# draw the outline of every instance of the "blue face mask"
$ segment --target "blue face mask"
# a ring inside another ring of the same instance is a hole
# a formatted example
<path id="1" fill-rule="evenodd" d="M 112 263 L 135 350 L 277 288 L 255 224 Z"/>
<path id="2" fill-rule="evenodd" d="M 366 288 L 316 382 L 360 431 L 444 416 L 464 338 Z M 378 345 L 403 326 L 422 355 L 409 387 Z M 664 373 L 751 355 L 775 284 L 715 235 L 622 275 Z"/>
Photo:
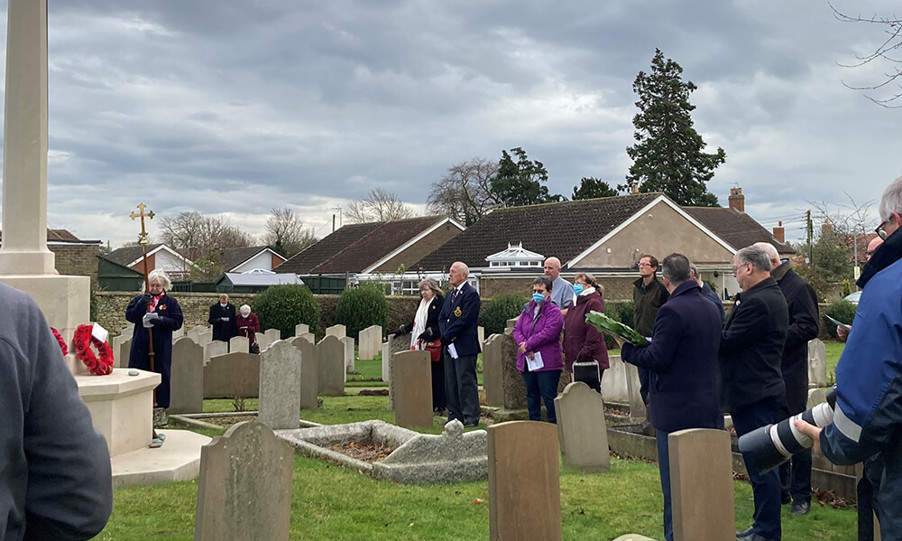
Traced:
<path id="1" fill-rule="evenodd" d="M 580 295 L 583 291 L 583 285 L 581 284 L 575 284 L 573 287 L 574 292 L 576 295 Z"/>
<path id="2" fill-rule="evenodd" d="M 545 298 L 544 294 L 538 293 L 533 293 L 533 301 L 537 303 L 541 303 Z"/>

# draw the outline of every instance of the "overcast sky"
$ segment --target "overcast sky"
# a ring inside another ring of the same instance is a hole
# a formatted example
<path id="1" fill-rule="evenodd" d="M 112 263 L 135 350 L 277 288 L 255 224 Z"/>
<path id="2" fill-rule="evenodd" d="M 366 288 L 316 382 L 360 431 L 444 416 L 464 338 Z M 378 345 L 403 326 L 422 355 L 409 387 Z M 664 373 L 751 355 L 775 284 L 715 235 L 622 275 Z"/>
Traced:
<path id="1" fill-rule="evenodd" d="M 330 232 L 332 210 L 381 186 L 422 211 L 430 186 L 454 164 L 475 157 L 497 160 L 503 149 L 519 146 L 549 170 L 549 191 L 569 196 L 582 176 L 600 177 L 613 185 L 622 182 L 631 163 L 624 149 L 633 143 L 634 79 L 639 70 L 648 71 L 656 46 L 681 65 L 698 90 L 692 95 L 694 124 L 712 150 L 722 146 L 728 157 L 708 186 L 725 206 L 730 187 L 742 186 L 748 212 L 768 228 L 783 220 L 790 238 L 802 237 L 802 217 L 811 200 L 846 205 L 845 190 L 859 202 L 878 199 L 884 187 L 900 173 L 900 110 L 881 108 L 846 86 L 879 83 L 886 64 L 850 69 L 841 66 L 874 49 L 884 37 L 879 26 L 838 22 L 826 1 L 778 0 L 432 1 L 164 0 L 51 0 L 49 8 L 49 226 L 68 229 L 81 238 L 109 241 L 114 248 L 136 238 L 137 230 L 128 215 L 140 201 L 163 217 L 190 210 L 225 217 L 251 234 L 260 234 L 271 208 L 287 205 L 301 213 L 320 238 Z M 895 15 L 896 2 L 836 0 L 833 5 L 854 15 Z M 0 1 L 4 55 L 6 1 Z"/>

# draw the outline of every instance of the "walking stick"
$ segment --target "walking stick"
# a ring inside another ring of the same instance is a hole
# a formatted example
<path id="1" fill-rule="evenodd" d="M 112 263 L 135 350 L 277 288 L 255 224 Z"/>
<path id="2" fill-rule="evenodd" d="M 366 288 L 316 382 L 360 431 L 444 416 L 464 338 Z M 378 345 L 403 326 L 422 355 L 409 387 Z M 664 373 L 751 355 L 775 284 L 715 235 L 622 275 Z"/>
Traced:
<path id="1" fill-rule="evenodd" d="M 154 214 L 152 210 L 146 214 L 144 213 L 145 205 L 142 203 L 137 206 L 139 213 L 131 212 L 129 217 L 134 220 L 140 217 L 141 223 L 141 232 L 139 235 L 139 241 L 142 247 L 143 255 L 143 267 L 145 287 L 145 292 L 150 293 L 149 288 L 149 275 L 147 267 L 147 236 L 144 219 L 146 217 L 153 220 Z M 148 328 L 149 341 L 148 346 L 148 354 L 150 367 L 150 371 L 155 371 L 155 354 L 153 348 L 153 327 Z M 153 310 L 152 301 L 146 304 L 146 311 L 150 312 Z M 156 389 L 154 389 L 154 404 L 156 404 Z"/>

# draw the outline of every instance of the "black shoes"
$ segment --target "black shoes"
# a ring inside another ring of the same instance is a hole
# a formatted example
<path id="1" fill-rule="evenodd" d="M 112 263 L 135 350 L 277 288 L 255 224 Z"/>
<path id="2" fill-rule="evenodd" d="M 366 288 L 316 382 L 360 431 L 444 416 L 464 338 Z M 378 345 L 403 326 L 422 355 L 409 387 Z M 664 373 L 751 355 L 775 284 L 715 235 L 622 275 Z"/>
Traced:
<path id="1" fill-rule="evenodd" d="M 737 541 L 781 541 L 778 539 L 772 539 L 763 537 L 756 533 L 752 533 L 747 536 L 737 537 Z"/>
<path id="2" fill-rule="evenodd" d="M 797 516 L 807 515 L 810 510 L 810 502 L 793 502 L 790 511 L 791 514 Z"/>
<path id="3" fill-rule="evenodd" d="M 754 533 L 754 526 L 751 526 L 745 530 L 736 532 L 736 537 L 739 538 L 746 537 Z"/>

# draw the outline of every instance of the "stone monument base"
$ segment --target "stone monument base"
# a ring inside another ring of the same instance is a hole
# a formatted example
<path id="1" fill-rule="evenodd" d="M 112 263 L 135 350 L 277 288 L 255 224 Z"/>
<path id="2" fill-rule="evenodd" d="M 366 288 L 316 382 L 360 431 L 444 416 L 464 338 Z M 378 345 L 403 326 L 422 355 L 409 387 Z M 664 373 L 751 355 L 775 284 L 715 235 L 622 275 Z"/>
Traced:
<path id="1" fill-rule="evenodd" d="M 138 372 L 138 376 L 129 376 L 130 369 L 115 369 L 112 374 L 105 376 L 75 375 L 79 390 L 79 394 L 86 404 L 91 414 L 94 427 L 104 435 L 111 457 L 149 446 L 152 436 L 152 421 L 153 389 L 161 382 L 161 376 L 156 373 L 132 369 L 131 371 Z"/>

